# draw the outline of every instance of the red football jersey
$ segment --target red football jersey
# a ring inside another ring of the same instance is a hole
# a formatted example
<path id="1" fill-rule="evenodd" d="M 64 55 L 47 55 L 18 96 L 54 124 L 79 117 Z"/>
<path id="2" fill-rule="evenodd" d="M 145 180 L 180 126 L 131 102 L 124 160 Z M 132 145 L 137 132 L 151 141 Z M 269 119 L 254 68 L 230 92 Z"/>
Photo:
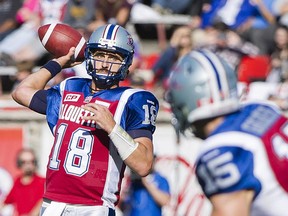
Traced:
<path id="1" fill-rule="evenodd" d="M 121 125 L 126 131 L 149 130 L 152 134 L 155 129 L 155 120 L 158 109 L 158 101 L 151 93 L 143 90 L 136 90 L 123 87 L 115 89 L 101 91 L 92 95 L 89 92 L 89 86 L 86 81 L 81 83 L 78 79 L 73 78 L 67 80 L 60 85 L 52 89 L 48 97 L 47 119 L 55 137 L 54 144 L 49 157 L 49 162 L 47 168 L 47 177 L 45 197 L 55 201 L 74 204 L 97 205 L 103 205 L 112 208 L 117 204 L 119 197 L 121 183 L 125 169 L 125 165 L 118 153 L 108 134 L 92 121 L 85 121 L 80 117 L 92 115 L 89 111 L 84 110 L 81 105 L 88 103 L 97 103 L 106 106 L 114 116 L 116 123 Z"/>

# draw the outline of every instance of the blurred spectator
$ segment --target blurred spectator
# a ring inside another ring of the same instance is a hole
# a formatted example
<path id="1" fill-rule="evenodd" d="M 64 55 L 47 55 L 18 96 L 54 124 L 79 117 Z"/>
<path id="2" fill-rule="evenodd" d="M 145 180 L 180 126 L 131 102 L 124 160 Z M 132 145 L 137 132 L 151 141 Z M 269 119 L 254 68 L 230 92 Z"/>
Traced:
<path id="1" fill-rule="evenodd" d="M 274 46 L 273 42 L 273 38 L 275 31 L 276 16 L 273 13 L 273 8 L 274 0 L 251 0 L 250 3 L 255 9 L 253 16 L 248 19 L 242 26 L 238 31 L 245 40 L 249 41 L 258 47 L 261 55 L 270 55 Z M 245 26 L 245 28 L 242 27 Z"/>
<path id="2" fill-rule="evenodd" d="M 169 78 L 170 71 L 175 62 L 182 56 L 191 51 L 192 47 L 193 47 L 192 40 L 192 29 L 187 26 L 182 26 L 175 29 L 170 40 L 169 46 L 161 53 L 159 58 L 156 62 L 152 69 L 154 74 L 154 78 L 153 82 L 159 82 L 163 84 L 163 87 L 165 87 L 165 81 L 166 83 L 168 76 Z"/>
<path id="3" fill-rule="evenodd" d="M 212 0 L 210 10 L 204 11 L 202 15 L 202 28 L 206 28 L 213 25 L 216 22 L 222 22 L 226 24 L 230 29 L 235 30 L 240 33 L 244 40 L 249 41 L 255 45 L 259 48 L 260 54 L 268 54 L 271 50 L 271 43 L 273 40 L 273 36 L 275 28 L 274 26 L 275 20 L 275 16 L 272 12 L 273 0 L 245 0 L 241 1 L 229 0 Z"/>
<path id="4" fill-rule="evenodd" d="M 123 209 L 122 210 L 124 216 L 146 216 L 150 215 L 157 216 L 162 216 L 162 207 L 170 203 L 170 189 L 169 184 L 166 178 L 153 168 L 152 172 L 147 176 L 142 178 L 136 174 L 131 170 L 130 179 L 131 183 L 129 187 L 129 191 L 124 200 L 122 204 Z M 156 158 L 153 159 L 156 160 Z M 154 163 L 155 166 L 155 160 Z"/>
<path id="5" fill-rule="evenodd" d="M 17 87 L 18 84 L 31 74 L 34 66 L 35 66 L 33 61 L 25 61 L 21 62 L 18 62 L 16 65 L 17 69 L 17 73 L 16 73 L 14 82 L 12 90 Z"/>
<path id="6" fill-rule="evenodd" d="M 183 14 L 187 12 L 187 8 L 188 8 L 191 2 L 191 0 L 180 0 L 182 1 L 174 0 L 152 0 L 151 3 L 151 7 L 161 14 Z"/>
<path id="7" fill-rule="evenodd" d="M 19 23 L 17 23 L 16 18 L 16 14 L 18 10 L 22 5 L 22 0 L 12 0 L 14 1 L 8 0 L 0 0 L 0 41 L 2 40 L 9 34 L 14 30 L 19 27 Z"/>
<path id="8" fill-rule="evenodd" d="M 16 216 L 34 216 L 39 215 L 39 211 L 41 206 L 43 193 L 44 193 L 44 187 L 45 179 L 36 173 L 37 165 L 37 161 L 35 153 L 32 149 L 21 149 L 17 155 L 16 164 L 19 169 L 20 169 L 21 173 L 16 179 L 12 188 L 4 201 L 5 202 L 0 203 L 1 208 L 8 204 L 13 204 L 15 207 L 15 211 L 17 212 Z"/>
<path id="9" fill-rule="evenodd" d="M 274 41 L 275 47 L 273 52 L 271 56 L 271 70 L 268 76 L 266 81 L 279 83 L 283 81 L 288 79 L 288 27 L 283 25 L 277 27 L 274 37 Z"/>
<path id="10" fill-rule="evenodd" d="M 62 22 L 64 17 L 65 11 L 66 5 L 67 7 L 68 0 L 39 0 L 40 2 L 40 9 L 41 21 L 41 25 L 47 24 L 49 23 Z"/>
<path id="11" fill-rule="evenodd" d="M 238 33 L 230 29 L 225 23 L 221 22 L 216 22 L 210 27 L 208 27 L 204 30 L 206 35 L 202 36 L 206 39 L 204 44 L 200 47 L 196 48 L 204 48 L 208 49 L 213 52 L 216 53 L 222 57 L 227 60 L 231 67 L 236 68 L 241 60 L 243 56 L 254 56 L 259 54 L 259 49 L 255 45 L 251 43 L 246 41 L 240 37 Z"/>
<path id="12" fill-rule="evenodd" d="M 229 28 L 233 29 L 237 29 L 241 27 L 255 12 L 255 7 L 251 4 L 250 0 L 237 1 L 233 0 L 211 0 L 210 7 L 207 6 L 205 10 L 203 11 L 202 16 L 202 23 L 201 27 L 205 29 L 206 28 L 212 25 L 216 22 L 222 22 L 226 24 Z"/>
<path id="13" fill-rule="evenodd" d="M 279 23 L 288 27 L 288 0 L 274 0 L 273 7 L 275 13 L 278 19 L 278 21 Z"/>
<path id="14" fill-rule="evenodd" d="M 12 76 L 13 75 L 4 75 L 0 77 L 0 84 L 1 94 L 5 95 L 6 94 L 10 94 L 13 89 L 24 79 L 30 74 L 32 73 L 32 70 L 35 65 L 34 61 L 23 61 L 15 63 L 16 70 L 16 74 Z"/>
<path id="15" fill-rule="evenodd" d="M 17 17 L 18 21 L 22 23 L 21 27 L 14 31 L 8 36 L 0 43 L 0 52 L 5 53 L 10 56 L 16 61 L 26 60 L 22 58 L 28 58 L 26 59 L 33 58 L 30 56 L 38 55 L 38 52 L 36 52 L 38 46 L 45 51 L 37 37 L 38 41 L 34 40 L 36 37 L 36 30 L 39 26 L 40 21 L 39 12 L 39 0 L 25 0 L 22 7 L 17 11 Z M 30 49 L 28 53 L 24 52 L 23 51 L 27 45 Z M 31 48 L 31 42 L 33 42 L 33 46 Z"/>
<path id="16" fill-rule="evenodd" d="M 259 54 L 268 54 L 271 49 L 271 45 L 273 33 L 273 23 L 275 22 L 275 18 L 272 13 L 272 0 L 245 0 L 241 1 L 227 0 L 211 0 L 211 7 L 202 13 L 202 23 L 201 28 L 206 29 L 212 26 L 216 23 L 223 23 L 230 29 L 240 34 L 244 41 L 247 41 L 253 44 L 259 48 Z"/>
<path id="17" fill-rule="evenodd" d="M 268 75 L 266 76 L 266 80 L 262 82 L 253 82 L 249 84 L 249 91 L 247 97 L 249 99 L 257 99 L 257 100 L 261 99 L 273 101 L 275 103 L 284 111 L 288 111 L 288 49 L 288 30 L 286 26 L 282 25 L 276 27 L 276 31 L 274 37 L 274 41 L 275 47 L 270 57 L 271 58 L 270 63 L 270 67 Z M 249 67 L 247 71 L 249 73 Z M 263 64 L 259 65 L 262 66 Z"/>
<path id="18" fill-rule="evenodd" d="M 126 25 L 130 18 L 130 14 L 132 7 L 134 3 L 134 0 L 97 0 L 96 2 L 95 21 L 91 23 L 88 27 L 88 30 L 91 32 L 95 30 L 96 28 L 100 26 L 108 23 L 122 25 L 120 26 L 126 27 Z"/>
<path id="19" fill-rule="evenodd" d="M 37 31 L 40 25 L 43 25 L 48 23 L 59 22 L 63 19 L 64 11 L 65 6 L 68 0 L 25 0 L 21 9 L 20 8 L 17 15 L 17 19 L 23 22 L 21 26 L 10 34 L 5 39 L 0 42 L 0 52 L 8 54 L 13 59 L 17 62 L 19 61 L 32 60 L 37 60 L 43 55 L 48 52 L 44 48 L 39 39 Z"/>
<path id="20" fill-rule="evenodd" d="M 285 111 L 286 113 L 288 110 L 288 93 L 287 95 L 288 87 L 288 80 L 283 81 L 283 82 L 278 84 L 274 90 L 275 91 L 271 91 L 267 99 L 273 102 L 279 106 L 281 110 Z"/>
<path id="21" fill-rule="evenodd" d="M 210 10 L 211 6 L 211 1 L 213 0 L 192 0 L 194 1 L 190 1 L 190 4 L 187 11 L 187 14 L 191 16 L 191 23 L 188 25 L 193 29 L 198 28 L 201 26 L 202 18 L 202 14 L 207 12 Z"/>
<path id="22" fill-rule="evenodd" d="M 73 27 L 79 31 L 86 39 L 90 36 L 91 32 L 87 31 L 87 26 L 93 21 L 95 13 L 96 7 L 95 8 L 96 1 L 94 0 L 70 0 L 72 1 L 68 1 L 66 10 L 64 16 L 63 22 Z"/>

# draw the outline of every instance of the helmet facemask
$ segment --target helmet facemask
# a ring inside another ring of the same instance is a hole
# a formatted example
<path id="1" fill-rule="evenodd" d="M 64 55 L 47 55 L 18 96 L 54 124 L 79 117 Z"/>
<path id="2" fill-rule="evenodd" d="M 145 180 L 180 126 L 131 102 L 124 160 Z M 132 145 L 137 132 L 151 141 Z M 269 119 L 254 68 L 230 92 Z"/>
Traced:
<path id="1" fill-rule="evenodd" d="M 128 70 L 126 66 L 127 57 L 122 60 L 118 62 L 112 61 L 107 61 L 95 58 L 94 59 L 94 54 L 96 50 L 93 49 L 93 51 L 89 50 L 85 51 L 88 55 L 86 58 L 86 68 L 88 75 L 90 75 L 94 81 L 97 87 L 97 88 L 104 89 L 108 89 L 115 85 L 119 86 L 119 82 L 125 79 L 128 73 Z M 101 68 L 99 65 L 103 64 L 104 62 L 108 65 L 106 69 L 107 69 L 107 72 L 101 74 L 101 70 L 105 70 L 105 68 Z M 113 72 L 113 68 L 116 67 L 117 65 L 118 70 Z M 97 67 L 98 64 L 98 69 Z"/>

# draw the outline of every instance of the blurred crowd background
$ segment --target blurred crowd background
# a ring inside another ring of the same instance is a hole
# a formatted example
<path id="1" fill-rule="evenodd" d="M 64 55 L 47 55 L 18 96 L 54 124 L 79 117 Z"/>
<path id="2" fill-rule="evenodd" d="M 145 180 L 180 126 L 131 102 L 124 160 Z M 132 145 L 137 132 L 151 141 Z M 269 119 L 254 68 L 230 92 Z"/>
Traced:
<path id="1" fill-rule="evenodd" d="M 4 102 L 11 99 L 10 93 L 20 81 L 32 73 L 53 57 L 43 47 L 38 37 L 37 31 L 40 26 L 49 23 L 60 22 L 70 25 L 76 29 L 87 39 L 96 27 L 108 23 L 116 23 L 125 27 L 133 36 L 135 43 L 135 55 L 128 79 L 120 85 L 130 85 L 143 88 L 152 91 L 159 99 L 161 106 L 160 121 L 170 121 L 169 108 L 164 100 L 165 91 L 170 71 L 177 59 L 194 49 L 206 48 L 225 58 L 237 73 L 239 84 L 239 93 L 243 99 L 266 99 L 275 101 L 284 111 L 288 111 L 288 55 L 288 0 L 125 0 L 0 0 L 0 118 L 22 121 L 5 112 Z M 176 153 L 189 154 L 182 145 L 182 152 L 176 140 L 171 140 L 171 128 L 161 126 L 155 141 L 163 142 L 165 136 L 165 143 L 169 146 L 169 141 L 177 145 L 170 148 Z M 87 76 L 85 69 L 85 62 L 83 64 L 73 68 L 64 70 L 50 81 L 51 86 L 70 76 Z M 193 164 L 193 157 L 189 156 L 183 158 L 176 156 L 181 167 Z M 0 150 L 4 152 L 6 141 L 10 139 L 5 130 L 0 130 L 1 141 Z M 183 195 L 173 200 L 176 213 L 178 207 L 184 198 L 185 191 L 183 188 Z M 161 162 L 166 166 L 175 167 L 165 155 L 163 160 L 163 149 Z M 28 123 L 29 130 L 23 130 L 31 135 L 39 129 Z M 27 139 L 17 128 L 11 136 L 16 137 L 15 131 L 28 143 Z M 174 189 L 179 191 L 170 179 L 172 194 Z M 40 140 L 31 140 L 39 145 L 45 137 Z M 186 210 L 191 208 L 192 203 L 188 203 Z M 202 196 L 197 194 L 195 196 L 202 200 Z M 35 152 L 41 157 L 40 150 Z M 14 158 L 10 158 L 12 164 Z M 184 175 L 188 175 L 186 170 Z M 174 180 L 179 183 L 179 179 Z"/>

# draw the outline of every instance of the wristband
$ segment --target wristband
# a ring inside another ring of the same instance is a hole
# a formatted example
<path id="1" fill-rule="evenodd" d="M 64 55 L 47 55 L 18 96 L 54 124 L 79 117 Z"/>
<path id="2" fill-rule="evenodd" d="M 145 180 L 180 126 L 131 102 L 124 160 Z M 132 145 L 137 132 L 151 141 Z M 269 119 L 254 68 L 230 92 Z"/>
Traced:
<path id="1" fill-rule="evenodd" d="M 116 124 L 113 129 L 111 133 L 108 135 L 114 144 L 119 154 L 123 161 L 132 154 L 137 147 L 138 147 L 138 143 L 134 141 L 134 139 L 120 126 Z"/>
<path id="2" fill-rule="evenodd" d="M 56 61 L 54 60 L 50 60 L 50 61 L 46 63 L 46 64 L 41 67 L 44 68 L 50 72 L 52 77 L 56 76 L 60 71 L 61 73 L 62 68 L 60 64 Z"/>

